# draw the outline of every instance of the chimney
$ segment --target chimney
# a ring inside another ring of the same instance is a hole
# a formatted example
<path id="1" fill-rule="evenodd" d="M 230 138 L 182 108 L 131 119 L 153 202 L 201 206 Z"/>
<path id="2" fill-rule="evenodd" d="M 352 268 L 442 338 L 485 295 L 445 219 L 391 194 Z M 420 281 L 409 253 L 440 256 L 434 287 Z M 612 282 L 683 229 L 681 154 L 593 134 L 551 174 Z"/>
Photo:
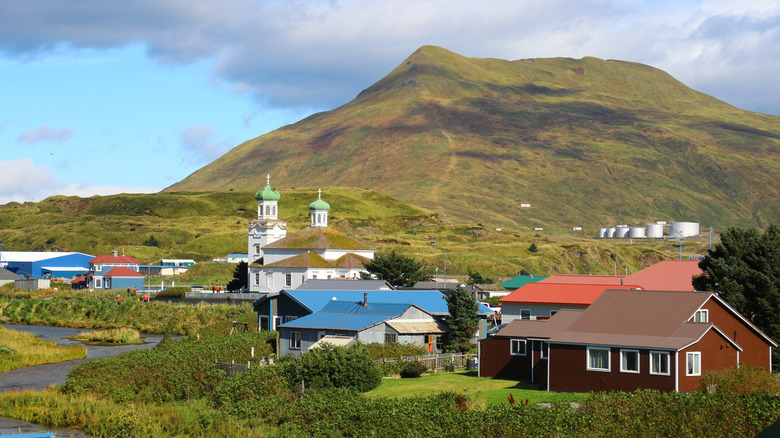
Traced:
<path id="1" fill-rule="evenodd" d="M 112 256 L 116 257 L 118 256 L 118 252 L 115 250 L 112 251 Z"/>
<path id="2" fill-rule="evenodd" d="M 367 292 L 364 292 L 363 307 L 367 307 Z"/>

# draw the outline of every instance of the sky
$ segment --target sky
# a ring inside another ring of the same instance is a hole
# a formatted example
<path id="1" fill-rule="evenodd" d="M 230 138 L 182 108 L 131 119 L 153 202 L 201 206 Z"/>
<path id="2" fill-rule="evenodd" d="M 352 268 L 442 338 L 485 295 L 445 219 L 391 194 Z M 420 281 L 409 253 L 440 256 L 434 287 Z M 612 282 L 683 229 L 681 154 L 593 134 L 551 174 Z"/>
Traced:
<path id="1" fill-rule="evenodd" d="M 661 68 L 690 87 L 743 109 L 780 116 L 780 3 L 776 0 L 538 0 L 328 0 L 232 0 L 228 2 L 193 0 L 1 0 L 0 11 L 0 203 L 38 201 L 54 195 L 88 196 L 121 193 L 152 193 L 174 184 L 243 142 L 315 113 L 343 105 L 395 68 L 422 45 L 436 45 L 468 57 L 508 59 L 589 56 L 638 62 Z"/>

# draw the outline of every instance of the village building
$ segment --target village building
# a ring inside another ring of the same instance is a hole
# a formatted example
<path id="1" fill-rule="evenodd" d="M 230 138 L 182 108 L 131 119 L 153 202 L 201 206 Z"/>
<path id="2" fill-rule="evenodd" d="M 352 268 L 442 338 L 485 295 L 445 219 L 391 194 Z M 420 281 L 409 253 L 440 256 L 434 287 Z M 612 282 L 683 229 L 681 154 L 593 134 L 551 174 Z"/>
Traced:
<path id="1" fill-rule="evenodd" d="M 365 299 L 361 301 L 345 301 L 331 300 L 318 312 L 286 322 L 278 327 L 280 339 L 280 355 L 297 355 L 305 352 L 319 341 L 327 336 L 334 336 L 342 338 L 352 338 L 364 343 L 399 343 L 424 346 L 429 352 L 438 352 L 443 349 L 445 341 L 444 336 L 448 331 L 448 327 L 428 312 L 415 305 L 396 303 L 375 303 Z"/>
<path id="2" fill-rule="evenodd" d="M 255 197 L 258 202 L 258 215 L 256 220 L 250 223 L 248 237 L 249 260 L 253 260 L 248 267 L 248 287 L 250 292 L 268 293 L 296 288 L 310 279 L 359 278 L 361 273 L 368 273 L 363 266 L 375 257 L 375 250 L 366 244 L 328 227 L 328 212 L 331 206 L 322 199 L 322 191 L 318 189 L 318 198 L 309 205 L 311 221 L 310 226 L 288 236 L 286 223 L 278 220 L 278 203 L 282 195 L 271 187 L 268 175 L 268 184 L 261 190 L 257 192 Z"/>
<path id="3" fill-rule="evenodd" d="M 84 276 L 84 286 L 90 289 L 123 289 L 128 288 L 132 289 L 143 288 L 144 280 L 144 275 L 139 272 L 140 268 L 140 262 L 132 256 L 124 255 L 118 255 L 117 251 L 113 251 L 111 255 L 100 255 L 93 258 L 89 261 L 90 272 Z"/>
<path id="4" fill-rule="evenodd" d="M 607 289 L 642 289 L 639 285 L 578 284 L 577 284 L 535 282 L 527 284 L 500 299 L 502 324 L 507 324 L 517 319 L 533 320 L 549 318 L 563 309 L 584 310 L 590 305 Z"/>
<path id="5" fill-rule="evenodd" d="M 670 391 L 690 392 L 697 389 L 702 375 L 709 371 L 720 371 L 741 363 L 771 370 L 771 349 L 778 345 L 719 297 L 711 292 L 626 290 L 606 290 L 585 310 L 561 310 L 547 320 L 515 320 L 493 336 L 480 341 L 480 376 L 492 376 L 530 380 L 551 391 L 568 392 L 613 391 L 631 391 L 642 388 Z"/>

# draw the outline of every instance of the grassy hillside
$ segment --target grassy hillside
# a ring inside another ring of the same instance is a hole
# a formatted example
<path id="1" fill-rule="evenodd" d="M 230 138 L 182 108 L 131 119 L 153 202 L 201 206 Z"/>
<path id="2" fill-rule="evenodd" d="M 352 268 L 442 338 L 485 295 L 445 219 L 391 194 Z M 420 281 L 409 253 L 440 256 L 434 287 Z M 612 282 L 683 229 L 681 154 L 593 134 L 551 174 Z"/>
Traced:
<path id="1" fill-rule="evenodd" d="M 12 203 L 0 206 L 0 236 L 5 251 L 77 251 L 95 255 L 108 254 L 113 250 L 122 251 L 146 263 L 148 250 L 154 264 L 161 258 L 192 258 L 202 261 L 232 253 L 246 253 L 247 223 L 256 217 L 256 202 L 251 192 L 165 192 L 151 195 L 137 194 L 86 198 L 70 197 L 52 197 L 38 203 Z M 444 270 L 444 250 L 446 250 L 448 275 L 466 274 L 469 268 L 491 276 L 513 276 L 523 268 L 537 274 L 560 273 L 605 273 L 634 271 L 665 258 L 677 258 L 679 249 L 674 241 L 629 241 L 528 232 L 512 228 L 490 229 L 477 222 L 468 225 L 448 223 L 436 214 L 378 193 L 365 190 L 335 187 L 325 189 L 323 197 L 331 206 L 329 225 L 383 252 L 394 250 L 422 261 L 431 272 Z M 318 196 L 314 187 L 282 191 L 279 217 L 287 222 L 291 233 L 309 225 L 308 204 Z M 232 275 L 232 267 L 201 263 L 176 281 L 222 285 Z M 684 255 L 700 254 L 707 246 L 704 238 L 685 241 Z M 152 235 L 160 244 L 156 247 L 143 245 Z M 538 252 L 528 251 L 531 243 L 537 244 Z"/>
<path id="2" fill-rule="evenodd" d="M 269 172 L 280 190 L 300 186 L 346 186 L 372 189 L 427 208 L 460 223 L 480 222 L 489 227 L 510 226 L 525 230 L 538 225 L 561 232 L 577 224 L 589 229 L 621 223 L 642 225 L 653 220 L 677 220 L 701 222 L 703 226 L 758 226 L 780 221 L 780 183 L 775 176 L 780 174 L 780 118 L 743 111 L 691 89 L 660 70 L 640 64 L 592 58 L 574 59 L 564 58 L 513 60 L 467 58 L 437 47 L 425 46 L 347 105 L 315 115 L 242 144 L 170 188 L 174 190 L 255 190 L 265 184 L 264 177 Z M 531 203 L 533 208 L 520 208 L 520 203 Z"/>

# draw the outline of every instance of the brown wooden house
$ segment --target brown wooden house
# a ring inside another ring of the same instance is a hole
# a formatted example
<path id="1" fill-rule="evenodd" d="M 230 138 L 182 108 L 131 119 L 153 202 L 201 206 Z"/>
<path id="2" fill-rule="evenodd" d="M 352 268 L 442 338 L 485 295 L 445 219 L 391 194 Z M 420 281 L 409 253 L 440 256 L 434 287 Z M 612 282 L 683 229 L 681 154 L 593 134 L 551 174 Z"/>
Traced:
<path id="1" fill-rule="evenodd" d="M 548 320 L 536 321 L 514 321 L 491 338 L 483 340 L 480 345 L 480 375 L 520 378 L 537 382 L 553 391 L 577 392 L 621 390 L 629 391 L 641 388 L 687 392 L 697 390 L 700 377 L 706 372 L 725 369 L 740 363 L 771 369 L 771 348 L 778 345 L 714 293 L 706 292 L 684 292 L 625 290 L 607 290 L 584 311 L 560 311 Z"/>

